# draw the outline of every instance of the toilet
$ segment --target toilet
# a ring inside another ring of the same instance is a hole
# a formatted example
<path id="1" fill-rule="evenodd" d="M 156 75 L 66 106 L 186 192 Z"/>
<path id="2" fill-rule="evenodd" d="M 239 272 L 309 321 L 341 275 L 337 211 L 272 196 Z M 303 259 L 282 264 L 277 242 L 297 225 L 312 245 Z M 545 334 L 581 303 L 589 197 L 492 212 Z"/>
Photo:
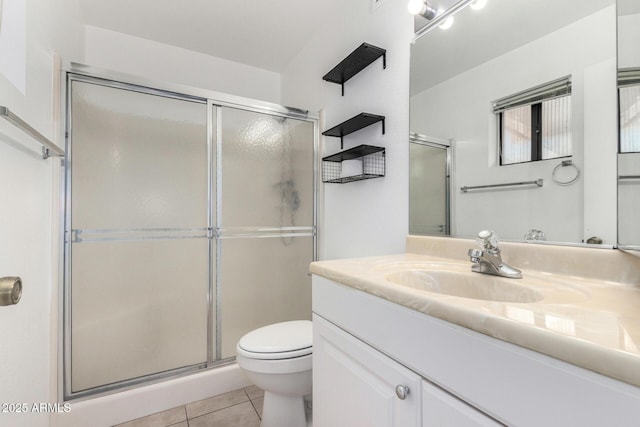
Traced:
<path id="1" fill-rule="evenodd" d="M 278 323 L 259 328 L 248 333 L 241 338 L 236 347 L 238 365 L 255 385 L 265 391 L 261 427 L 307 427 L 304 397 L 312 393 L 312 321 L 301 320 Z"/>

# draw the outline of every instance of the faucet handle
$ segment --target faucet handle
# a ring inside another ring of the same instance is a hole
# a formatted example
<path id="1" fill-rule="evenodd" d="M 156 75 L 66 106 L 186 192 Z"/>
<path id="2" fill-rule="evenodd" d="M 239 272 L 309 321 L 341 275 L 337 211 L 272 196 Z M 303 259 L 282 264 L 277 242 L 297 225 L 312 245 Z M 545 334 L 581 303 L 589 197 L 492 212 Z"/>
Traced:
<path id="1" fill-rule="evenodd" d="M 470 257 L 470 261 L 473 263 L 478 263 L 480 258 L 481 257 L 483 253 L 482 250 L 478 249 L 469 249 L 468 252 L 468 256 Z"/>
<path id="2" fill-rule="evenodd" d="M 478 233 L 476 241 L 482 249 L 487 251 L 491 253 L 495 253 L 499 252 L 498 241 L 499 243 L 499 238 L 496 233 L 491 230 L 483 230 Z"/>

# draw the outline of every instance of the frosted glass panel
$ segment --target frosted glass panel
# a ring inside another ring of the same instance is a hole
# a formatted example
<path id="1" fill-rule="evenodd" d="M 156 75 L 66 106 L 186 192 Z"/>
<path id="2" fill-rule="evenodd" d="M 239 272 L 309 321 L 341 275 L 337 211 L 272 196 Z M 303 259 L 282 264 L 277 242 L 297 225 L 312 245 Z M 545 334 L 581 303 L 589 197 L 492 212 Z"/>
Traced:
<path id="1" fill-rule="evenodd" d="M 620 153 L 640 152 L 640 86 L 629 86 L 619 88 L 620 116 Z"/>
<path id="2" fill-rule="evenodd" d="M 410 197 L 409 230 L 410 234 L 447 235 L 447 191 L 446 169 L 447 159 L 446 149 L 429 146 L 417 143 L 410 143 L 410 176 L 409 189 Z"/>
<path id="3" fill-rule="evenodd" d="M 308 226 L 313 225 L 313 124 L 309 122 L 230 108 L 222 108 L 222 153 L 221 157 L 222 191 L 222 227 L 262 226 L 275 227 Z"/>
<path id="4" fill-rule="evenodd" d="M 501 164 L 510 164 L 531 161 L 531 106 L 526 106 L 505 110 L 502 114 L 502 136 L 501 159 Z"/>
<path id="5" fill-rule="evenodd" d="M 123 380 L 205 362 L 207 354 L 206 344 L 208 276 L 208 242 L 205 238 L 184 240 L 151 240 L 135 242 L 101 242 L 73 244 L 72 285 L 72 391 L 78 391 Z"/>
<path id="6" fill-rule="evenodd" d="M 68 261 L 71 275 L 64 277 L 71 301 L 66 307 L 72 335 L 64 337 L 70 348 L 71 372 L 65 371 L 65 394 L 101 392 L 106 385 L 126 385 L 131 378 L 143 381 L 147 376 L 235 356 L 235 346 L 240 336 L 260 326 L 287 320 L 311 318 L 311 288 L 308 266 L 313 259 L 314 237 L 305 236 L 314 224 L 314 123 L 252 112 L 148 94 L 76 80 L 71 83 L 72 96 L 71 121 L 71 200 Z M 212 147 L 208 148 L 207 111 L 212 112 Z M 222 225 L 220 240 L 206 228 Z M 297 233 L 297 237 L 272 236 L 279 232 Z"/>
<path id="7" fill-rule="evenodd" d="M 571 119 L 571 97 L 566 96 L 542 102 L 542 152 L 541 159 L 549 159 L 568 156 L 572 156 Z"/>
<path id="8" fill-rule="evenodd" d="M 74 229 L 185 228 L 207 227 L 207 146 L 206 105 L 198 103 L 107 87 L 89 83 L 74 81 L 72 85 L 72 204 Z"/>
<path id="9" fill-rule="evenodd" d="M 277 238 L 223 239 L 221 245 L 221 262 L 220 266 L 221 280 L 221 289 L 222 358 L 235 357 L 235 346 L 242 335 L 256 328 L 269 324 L 288 320 L 311 319 L 311 280 L 308 274 L 309 264 L 312 260 L 313 252 L 313 239 L 309 237 L 279 237 Z"/>

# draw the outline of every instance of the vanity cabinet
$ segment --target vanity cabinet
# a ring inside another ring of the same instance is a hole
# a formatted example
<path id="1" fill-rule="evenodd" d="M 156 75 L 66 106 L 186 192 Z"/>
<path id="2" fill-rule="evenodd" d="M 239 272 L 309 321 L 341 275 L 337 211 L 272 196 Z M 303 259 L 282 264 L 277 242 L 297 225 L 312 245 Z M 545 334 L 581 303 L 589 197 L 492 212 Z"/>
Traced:
<path id="1" fill-rule="evenodd" d="M 637 387 L 411 309 L 349 286 L 313 274 L 314 350 L 314 426 L 321 427 L 396 426 L 401 427 L 426 426 L 482 426 L 515 425 L 524 427 L 555 426 L 599 427 L 604 426 L 637 426 L 640 418 L 640 391 Z M 394 395 L 396 385 L 408 386 L 409 393 L 404 401 Z M 353 286 L 366 287 L 364 278 L 350 279 Z"/>
<path id="2" fill-rule="evenodd" d="M 491 418 L 460 400 L 438 387 L 423 379 L 422 384 L 422 427 L 498 427 L 502 425 Z"/>
<path id="3" fill-rule="evenodd" d="M 314 331 L 314 375 L 313 379 L 314 395 L 314 425 L 332 427 L 348 426 L 385 427 L 395 426 L 410 427 L 421 427 L 421 379 L 418 375 L 318 316 L 314 315 L 313 319 Z M 401 398 L 395 393 L 398 386 Z"/>
<path id="4" fill-rule="evenodd" d="M 314 313 L 313 321 L 314 327 L 314 426 L 348 427 L 495 427 L 500 424 L 429 382 L 422 379 L 419 375 Z"/>

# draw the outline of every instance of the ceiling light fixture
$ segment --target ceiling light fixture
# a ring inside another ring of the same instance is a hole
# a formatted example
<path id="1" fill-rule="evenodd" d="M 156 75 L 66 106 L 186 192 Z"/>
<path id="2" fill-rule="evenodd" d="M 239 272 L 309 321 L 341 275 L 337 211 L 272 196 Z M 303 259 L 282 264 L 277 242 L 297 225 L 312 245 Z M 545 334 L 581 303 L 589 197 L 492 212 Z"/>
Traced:
<path id="1" fill-rule="evenodd" d="M 409 0 L 408 4 L 408 8 L 409 12 L 413 15 L 419 15 L 429 20 L 433 19 L 437 16 L 438 12 L 435 8 L 432 7 L 428 1 L 424 0 Z"/>
<path id="2" fill-rule="evenodd" d="M 425 25 L 416 31 L 412 40 L 413 44 L 420 38 L 435 28 L 440 26 L 444 29 L 449 28 L 453 23 L 453 16 L 459 11 L 463 9 L 468 5 L 475 3 L 475 8 L 481 8 L 486 4 L 487 0 L 460 0 L 444 11 L 435 11 L 435 16 L 428 18 L 430 21 Z M 427 3 L 427 0 L 409 0 L 408 9 L 413 14 L 420 14 L 423 16 L 420 12 L 427 8 L 433 10 L 433 7 Z M 417 10 L 419 12 L 413 12 Z"/>

